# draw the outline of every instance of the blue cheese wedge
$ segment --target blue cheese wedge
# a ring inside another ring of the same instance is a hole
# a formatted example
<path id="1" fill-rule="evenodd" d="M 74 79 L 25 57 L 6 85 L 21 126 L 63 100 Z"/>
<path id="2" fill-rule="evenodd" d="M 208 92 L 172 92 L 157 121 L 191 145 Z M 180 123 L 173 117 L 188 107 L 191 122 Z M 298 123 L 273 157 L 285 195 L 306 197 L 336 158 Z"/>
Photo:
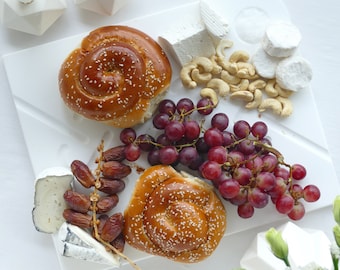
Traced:
<path id="1" fill-rule="evenodd" d="M 215 54 L 215 47 L 214 43 L 205 27 L 202 23 L 197 22 L 192 24 L 179 26 L 174 29 L 169 31 L 165 33 L 159 37 L 159 41 L 166 51 L 170 53 L 174 59 L 176 59 L 180 66 L 183 66 L 188 63 L 192 61 L 193 58 L 200 56 L 206 57 L 210 57 Z"/>
<path id="2" fill-rule="evenodd" d="M 300 43 L 301 39 L 301 34 L 298 28 L 294 25 L 288 22 L 276 22 L 269 25 L 266 29 L 264 37 L 262 41 L 262 45 L 265 51 L 270 55 L 276 57 L 288 57 L 293 55 Z"/>
<path id="3" fill-rule="evenodd" d="M 34 206 L 32 213 L 32 217 L 35 228 L 40 232 L 49 233 L 51 234 L 57 232 L 64 221 L 63 212 L 67 205 L 63 197 L 66 190 L 72 189 L 72 183 L 74 178 L 69 169 L 57 167 L 55 168 L 50 168 L 40 173 L 35 183 Z"/>
<path id="4" fill-rule="evenodd" d="M 208 32 L 216 44 L 218 44 L 220 40 L 225 39 L 226 39 L 229 31 L 229 25 L 226 19 L 219 15 L 216 10 L 212 9 L 209 4 L 209 1 L 205 0 L 201 0 L 200 5 L 200 12 L 202 20 Z"/>
<path id="5" fill-rule="evenodd" d="M 310 83 L 313 74 L 311 66 L 307 60 L 300 56 L 293 56 L 285 59 L 280 62 L 277 67 L 276 72 L 276 80 L 278 84 L 281 88 L 288 89 L 294 91 L 299 91 L 306 88 Z"/>
<path id="6" fill-rule="evenodd" d="M 97 241 L 88 233 L 82 229 L 66 222 L 64 222 L 60 228 L 58 234 L 58 241 L 59 239 L 58 248 L 60 253 L 64 256 L 96 263 L 105 264 L 109 265 L 113 267 L 118 268 L 120 264 L 119 256 L 107 251 L 104 246 Z"/>

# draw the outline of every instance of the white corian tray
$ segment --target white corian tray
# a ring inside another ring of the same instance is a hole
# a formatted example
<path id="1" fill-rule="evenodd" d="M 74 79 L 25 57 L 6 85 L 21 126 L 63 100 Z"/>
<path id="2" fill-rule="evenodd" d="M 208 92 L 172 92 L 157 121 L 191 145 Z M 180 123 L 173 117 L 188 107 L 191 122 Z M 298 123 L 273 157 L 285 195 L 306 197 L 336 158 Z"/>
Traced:
<path id="1" fill-rule="evenodd" d="M 96 153 L 96 148 L 101 139 L 105 140 L 106 148 L 119 144 L 119 130 L 96 122 L 81 118 L 66 108 L 59 95 L 57 79 L 59 68 L 65 58 L 80 42 L 87 33 L 82 34 L 4 56 L 5 67 L 35 175 L 46 168 L 57 166 L 68 167 L 73 159 L 80 159 L 92 166 Z M 262 114 L 261 119 L 269 125 L 269 134 L 273 143 L 284 155 L 287 163 L 300 163 L 305 165 L 308 171 L 307 177 L 301 184 L 315 183 L 321 188 L 322 196 L 318 202 L 311 204 L 306 203 L 306 211 L 311 211 L 330 205 L 339 191 L 339 187 L 330 157 L 314 100 L 312 88 L 293 94 L 294 114 L 286 119 L 278 118 L 267 112 Z M 278 220 L 286 221 L 285 217 L 277 213 L 272 206 L 256 211 L 254 217 L 249 220 L 238 218 L 235 206 L 225 203 L 228 214 L 228 225 L 227 232 L 220 245 L 212 256 L 199 264 L 189 265 L 176 263 L 160 257 L 152 256 L 135 250 L 127 246 L 124 252 L 143 269 L 203 269 L 214 267 L 225 270 L 225 253 L 233 246 L 228 243 L 228 237 Z M 240 20 L 243 27 L 253 27 L 254 23 L 248 24 L 240 19 L 240 14 L 251 11 L 270 20 L 289 20 L 289 15 L 281 0 L 244 0 L 236 1 L 214 0 L 211 5 L 229 20 L 230 26 L 229 38 L 234 41 L 234 46 L 231 50 L 245 49 L 251 54 L 260 44 L 246 41 L 238 30 Z M 156 39 L 165 32 L 179 25 L 190 24 L 199 20 L 199 3 L 192 3 L 149 16 L 122 23 L 140 29 Z M 239 104 L 225 99 L 220 102 L 217 110 L 227 112 L 231 122 L 244 119 L 252 123 L 260 119 L 257 111 L 247 111 Z M 167 97 L 177 100 L 185 96 L 197 100 L 199 96 L 199 90 L 187 90 L 183 88 L 178 77 L 179 67 L 173 61 L 173 81 Z M 111 269 L 106 266 L 71 259 L 59 256 L 61 268 L 65 270 L 77 269 L 88 270 Z M 126 181 L 126 189 L 120 196 L 120 203 L 115 211 L 123 211 L 128 202 L 137 174 L 133 172 Z M 137 129 L 140 134 L 152 128 L 150 121 Z M 142 166 L 146 165 L 145 161 L 139 159 L 138 164 Z M 128 269 L 131 267 L 124 262 L 122 269 Z"/>

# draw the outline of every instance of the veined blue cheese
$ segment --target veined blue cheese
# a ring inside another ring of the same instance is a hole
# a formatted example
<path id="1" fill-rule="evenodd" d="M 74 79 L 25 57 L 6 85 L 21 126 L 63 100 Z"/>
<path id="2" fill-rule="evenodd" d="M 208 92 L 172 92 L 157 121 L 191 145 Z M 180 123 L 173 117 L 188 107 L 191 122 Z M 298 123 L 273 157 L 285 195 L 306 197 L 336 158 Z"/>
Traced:
<path id="1" fill-rule="evenodd" d="M 32 213 L 32 217 L 35 228 L 40 232 L 49 233 L 56 233 L 64 221 L 63 212 L 67 205 L 63 197 L 65 191 L 72 189 L 72 183 L 74 178 L 69 169 L 58 167 L 57 167 L 47 169 L 39 174 L 35 183 L 34 206 Z"/>
<path id="2" fill-rule="evenodd" d="M 215 46 L 207 30 L 203 24 L 198 22 L 188 25 L 181 25 L 159 37 L 159 41 L 166 51 L 168 51 L 177 62 L 182 66 L 192 61 L 193 58 L 200 56 L 206 57 L 210 57 L 215 54 Z"/>
<path id="3" fill-rule="evenodd" d="M 119 256 L 107 251 L 104 246 L 97 241 L 88 233 L 82 229 L 66 222 L 64 222 L 60 228 L 58 233 L 58 237 L 59 241 L 58 246 L 59 252 L 64 256 L 96 263 L 105 264 L 109 265 L 113 267 L 118 268 L 120 264 Z"/>

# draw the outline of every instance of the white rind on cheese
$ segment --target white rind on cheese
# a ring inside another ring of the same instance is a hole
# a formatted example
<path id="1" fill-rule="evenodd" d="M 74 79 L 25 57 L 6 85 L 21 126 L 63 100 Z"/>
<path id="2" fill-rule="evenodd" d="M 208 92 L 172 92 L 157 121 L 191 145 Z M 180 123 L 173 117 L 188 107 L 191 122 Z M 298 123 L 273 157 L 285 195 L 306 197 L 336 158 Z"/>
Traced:
<path id="1" fill-rule="evenodd" d="M 165 33 L 159 37 L 159 42 L 165 50 L 171 54 L 173 58 L 177 61 L 180 66 L 183 66 L 188 63 L 192 61 L 193 58 L 200 56 L 206 57 L 210 57 L 215 54 L 215 45 L 208 32 L 204 25 L 200 23 L 195 23 L 188 25 L 181 25 L 170 31 Z"/>
<path id="2" fill-rule="evenodd" d="M 63 212 L 67 205 L 63 197 L 63 195 L 67 190 L 72 189 L 72 183 L 74 178 L 69 169 L 57 167 L 48 169 L 39 174 L 39 175 L 35 182 L 34 207 L 32 211 L 32 217 L 35 228 L 40 232 L 49 233 L 56 233 L 64 221 Z"/>
<path id="3" fill-rule="evenodd" d="M 311 80 L 313 75 L 311 65 L 303 57 L 299 56 L 292 56 L 281 61 L 278 65 L 276 71 L 276 80 L 279 86 L 285 89 L 288 89 L 294 91 L 298 91 L 306 88 L 309 84 Z"/>
<path id="4" fill-rule="evenodd" d="M 109 265 L 113 267 L 118 268 L 120 264 L 119 256 L 107 251 L 104 246 L 97 241 L 88 233 L 82 229 L 66 222 L 64 222 L 60 228 L 58 234 L 58 241 L 59 239 L 58 248 L 60 253 L 64 256 L 96 263 L 105 264 Z"/>
<path id="5" fill-rule="evenodd" d="M 265 51 L 270 55 L 276 57 L 288 57 L 293 55 L 299 45 L 301 40 L 301 36 L 300 32 L 298 28 L 292 24 L 287 22 L 276 22 L 269 25 L 266 29 L 264 37 L 262 41 L 262 45 Z"/>
<path id="6" fill-rule="evenodd" d="M 275 78 L 276 74 L 276 70 L 277 66 L 282 59 L 283 58 L 275 57 L 271 56 L 264 51 L 262 47 L 259 47 L 252 57 L 252 62 L 258 74 L 264 78 L 270 79 Z"/>
<path id="7" fill-rule="evenodd" d="M 210 1 L 205 0 L 201 0 L 200 3 L 200 12 L 202 20 L 208 32 L 216 44 L 218 44 L 220 40 L 225 39 L 226 39 L 227 35 L 229 31 L 229 26 L 227 20 L 221 16 L 214 10 L 210 7 L 209 2 Z"/>

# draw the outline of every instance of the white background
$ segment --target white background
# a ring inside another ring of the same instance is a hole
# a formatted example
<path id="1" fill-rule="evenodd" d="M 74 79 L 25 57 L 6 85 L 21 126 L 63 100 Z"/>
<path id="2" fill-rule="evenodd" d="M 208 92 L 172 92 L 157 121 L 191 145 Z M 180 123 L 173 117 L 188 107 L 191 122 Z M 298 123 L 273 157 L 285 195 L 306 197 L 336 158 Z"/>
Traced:
<path id="1" fill-rule="evenodd" d="M 55 270 L 59 269 L 56 253 L 50 236 L 37 233 L 32 225 L 31 214 L 33 199 L 33 183 L 34 177 L 8 83 L 2 62 L 0 68 L 0 165 L 0 181 L 1 185 L 0 198 L 1 217 L 0 222 L 0 269 L 44 269 Z M 305 58 L 311 62 L 314 72 L 312 87 L 328 144 L 330 153 L 333 160 L 338 178 L 340 177 L 340 89 L 339 85 L 340 69 L 340 48 L 339 44 L 340 22 L 340 2 L 336 0 L 311 1 L 305 0 L 283 0 L 291 15 L 291 20 L 301 31 L 303 38 L 300 49 Z M 55 24 L 42 36 L 35 36 L 8 29 L 0 24 L 0 54 L 2 55 L 91 30 L 99 26 L 115 23 L 178 5 L 183 4 L 182 0 L 127 0 L 128 4 L 116 14 L 111 17 L 102 16 L 75 7 L 72 0 L 67 0 L 68 8 Z M 263 230 L 262 228 L 237 235 L 237 239 L 230 238 L 230 250 L 226 250 L 226 260 L 222 269 L 231 269 L 238 266 L 238 261 L 257 232 Z M 307 215 L 298 225 L 323 230 L 332 238 L 331 230 L 334 225 L 330 206 Z M 306 118 L 313 126 L 313 119 Z M 320 182 L 328 179 L 319 179 Z"/>

